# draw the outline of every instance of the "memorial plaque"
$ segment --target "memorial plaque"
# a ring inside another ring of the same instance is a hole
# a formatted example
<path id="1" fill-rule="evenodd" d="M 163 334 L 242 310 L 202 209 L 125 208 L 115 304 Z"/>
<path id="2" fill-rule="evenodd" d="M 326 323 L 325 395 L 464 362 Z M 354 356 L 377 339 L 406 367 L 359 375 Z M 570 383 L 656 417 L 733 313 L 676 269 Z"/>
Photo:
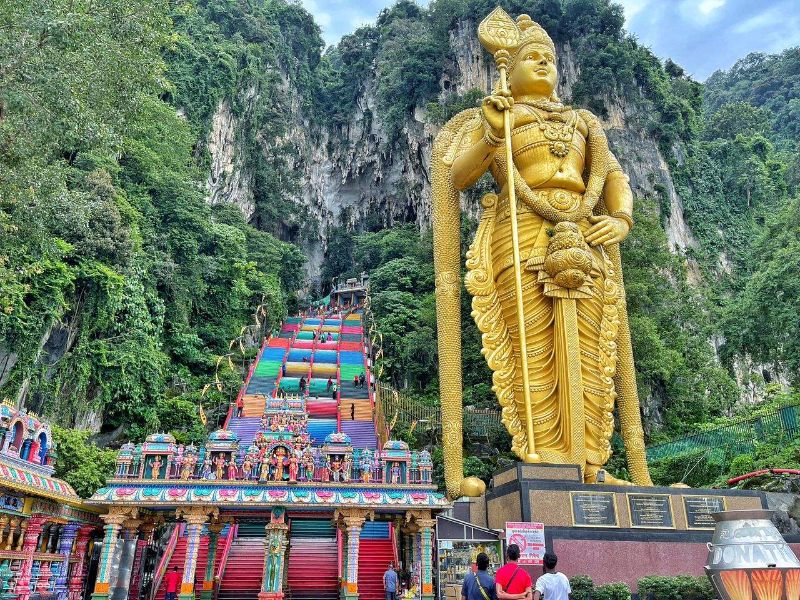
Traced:
<path id="1" fill-rule="evenodd" d="M 690 529 L 715 529 L 715 522 L 711 516 L 713 513 L 726 510 L 724 497 L 720 496 L 683 496 L 684 505 L 687 521 L 687 527 Z"/>
<path id="2" fill-rule="evenodd" d="M 573 522 L 574 526 L 603 527 L 618 527 L 615 497 L 614 492 L 570 492 Z"/>
<path id="3" fill-rule="evenodd" d="M 627 495 L 631 526 L 636 528 L 674 529 L 674 522 L 670 496 L 665 494 L 655 494 L 637 493 Z"/>

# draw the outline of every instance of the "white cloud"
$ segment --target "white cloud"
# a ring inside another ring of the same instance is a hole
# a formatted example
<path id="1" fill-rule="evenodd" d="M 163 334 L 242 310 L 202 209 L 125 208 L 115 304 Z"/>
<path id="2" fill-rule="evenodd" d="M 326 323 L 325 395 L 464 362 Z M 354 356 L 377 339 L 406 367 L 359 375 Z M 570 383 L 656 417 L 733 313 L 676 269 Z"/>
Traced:
<path id="1" fill-rule="evenodd" d="M 727 0 L 702 0 L 699 4 L 698 8 L 701 13 L 707 16 L 716 10 L 724 6 Z"/>
<path id="2" fill-rule="evenodd" d="M 630 21 L 636 15 L 642 11 L 650 2 L 650 0 L 620 0 L 617 2 L 623 6 L 626 21 Z"/>

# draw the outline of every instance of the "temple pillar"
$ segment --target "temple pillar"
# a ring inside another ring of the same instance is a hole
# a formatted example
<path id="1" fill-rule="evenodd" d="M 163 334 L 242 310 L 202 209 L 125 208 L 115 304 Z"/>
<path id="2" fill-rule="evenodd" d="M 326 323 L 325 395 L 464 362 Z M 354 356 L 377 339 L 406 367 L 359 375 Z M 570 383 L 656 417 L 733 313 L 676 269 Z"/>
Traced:
<path id="1" fill-rule="evenodd" d="M 343 524 L 347 531 L 346 554 L 346 566 L 344 588 L 344 599 L 349 600 L 358 600 L 358 575 L 360 540 L 361 529 L 367 517 L 374 516 L 374 512 L 366 509 L 349 508 L 347 509 L 338 509 L 335 514 L 335 519 Z"/>
<path id="2" fill-rule="evenodd" d="M 200 507 L 185 509 L 180 511 L 182 518 L 187 524 L 187 533 L 186 551 L 179 600 L 194 600 L 195 596 L 194 590 L 197 562 L 197 558 L 203 526 L 209 521 L 209 514 L 217 516 L 217 508 L 210 513 L 209 509 Z"/>
<path id="3" fill-rule="evenodd" d="M 421 600 L 433 600 L 434 596 L 432 572 L 433 567 L 432 562 L 432 548 L 433 532 L 437 521 L 431 517 L 426 519 L 418 519 L 416 524 L 420 527 L 421 557 L 421 580 L 420 584 L 421 592 Z"/>
<path id="4" fill-rule="evenodd" d="M 209 545 L 206 565 L 201 592 L 201 600 L 211 600 L 213 595 L 214 573 L 219 543 L 219 536 L 226 523 L 218 522 L 208 524 L 209 538 Z"/>
<path id="5" fill-rule="evenodd" d="M 141 588 L 142 564 L 144 554 L 148 545 L 152 543 L 154 532 L 157 525 L 154 521 L 146 521 L 139 527 L 139 534 L 134 551 L 134 558 L 131 570 L 131 579 L 128 591 L 128 600 L 135 600 L 139 597 Z"/>
<path id="6" fill-rule="evenodd" d="M 77 532 L 74 548 L 73 555 L 75 559 L 73 570 L 69 581 L 68 594 L 68 600 L 81 600 L 83 593 L 87 572 L 87 551 L 91 535 L 94 531 L 96 527 L 87 525 L 80 528 Z"/>
<path id="7" fill-rule="evenodd" d="M 285 508 L 281 507 L 272 508 L 270 523 L 266 525 L 265 550 L 265 556 L 261 590 L 258 596 L 259 600 L 280 600 L 284 598 L 283 586 L 286 550 L 288 543 L 288 525 L 285 521 Z"/>
<path id="8" fill-rule="evenodd" d="M 110 600 L 127 600 L 129 590 L 132 578 L 133 567 L 139 534 L 139 527 L 142 523 L 142 519 L 130 518 L 124 521 L 122 525 L 121 539 L 117 544 L 116 554 L 114 558 L 113 573 L 109 580 Z"/>
<path id="9" fill-rule="evenodd" d="M 5 530 L 8 525 L 9 521 L 9 516 L 6 513 L 0 514 L 0 547 L 2 549 L 5 538 Z M 12 533 L 9 531 L 9 535 Z"/>
<path id="10" fill-rule="evenodd" d="M 21 519 L 16 517 L 11 517 L 9 521 L 9 529 L 8 536 L 6 542 L 7 542 L 4 549 L 7 551 L 11 551 L 15 549 L 14 544 L 14 536 L 16 531 L 20 524 Z M 20 532 L 20 539 L 22 538 L 22 534 Z"/>
<path id="11" fill-rule="evenodd" d="M 123 522 L 136 516 L 138 510 L 134 508 L 123 512 L 119 511 L 111 512 L 101 517 L 106 524 L 104 528 L 105 533 L 102 550 L 98 567 L 98 571 L 94 591 L 92 595 L 92 600 L 108 600 L 110 588 L 110 580 L 112 572 L 112 566 L 120 531 L 121 531 Z"/>
<path id="12" fill-rule="evenodd" d="M 35 464 L 40 464 L 41 460 L 39 454 L 40 445 L 38 441 L 32 441 L 28 453 L 28 460 Z"/>
<path id="13" fill-rule="evenodd" d="M 31 573 L 33 565 L 33 555 L 36 549 L 38 540 L 44 525 L 47 521 L 47 517 L 40 515 L 35 515 L 20 524 L 21 529 L 18 546 L 25 555 L 21 563 L 17 577 L 15 592 L 18 600 L 29 600 L 32 591 L 31 586 Z"/>
<path id="14" fill-rule="evenodd" d="M 64 558 L 57 573 L 55 584 L 55 592 L 57 600 L 68 600 L 68 594 L 69 562 L 73 547 L 80 525 L 79 523 L 71 522 L 62 527 L 61 534 L 59 542 L 58 551 Z"/>

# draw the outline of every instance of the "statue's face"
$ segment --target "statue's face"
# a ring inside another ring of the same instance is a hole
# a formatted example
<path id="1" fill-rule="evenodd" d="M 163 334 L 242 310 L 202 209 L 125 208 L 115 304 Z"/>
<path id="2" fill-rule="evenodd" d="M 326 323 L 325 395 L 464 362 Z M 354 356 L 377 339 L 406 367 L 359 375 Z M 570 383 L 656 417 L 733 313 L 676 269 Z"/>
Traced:
<path id="1" fill-rule="evenodd" d="M 509 83 L 513 96 L 534 94 L 549 97 L 555 89 L 558 77 L 554 54 L 548 49 L 536 46 L 529 46 L 523 48 L 511 75 Z"/>

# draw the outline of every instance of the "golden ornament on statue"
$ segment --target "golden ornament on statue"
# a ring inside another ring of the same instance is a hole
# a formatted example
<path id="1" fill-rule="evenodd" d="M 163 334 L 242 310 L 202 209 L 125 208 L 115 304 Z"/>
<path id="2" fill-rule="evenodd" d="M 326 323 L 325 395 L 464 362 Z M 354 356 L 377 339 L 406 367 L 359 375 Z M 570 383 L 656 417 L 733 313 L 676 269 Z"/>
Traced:
<path id="1" fill-rule="evenodd" d="M 555 92 L 557 76 L 554 44 L 543 28 L 525 14 L 514 20 L 498 7 L 478 26 L 478 38 L 495 59 L 500 75 L 496 87 L 478 108 L 462 111 L 445 125 L 435 140 L 432 157 L 434 250 L 445 477 L 449 496 L 479 495 L 484 489 L 471 478 L 463 478 L 460 306 L 460 191 L 469 187 L 489 170 L 501 192 L 484 196 L 482 217 L 467 256 L 466 287 L 473 297 L 472 314 L 482 334 L 483 353 L 493 373 L 493 388 L 501 405 L 503 421 L 512 437 L 512 449 L 523 461 L 581 465 L 586 482 L 593 482 L 610 457 L 616 399 L 632 480 L 638 485 L 652 485 L 646 462 L 618 245 L 627 235 L 632 223 L 632 195 L 627 179 L 610 150 L 601 124 L 591 112 L 562 105 Z M 624 483 L 606 474 L 605 483 Z"/>

